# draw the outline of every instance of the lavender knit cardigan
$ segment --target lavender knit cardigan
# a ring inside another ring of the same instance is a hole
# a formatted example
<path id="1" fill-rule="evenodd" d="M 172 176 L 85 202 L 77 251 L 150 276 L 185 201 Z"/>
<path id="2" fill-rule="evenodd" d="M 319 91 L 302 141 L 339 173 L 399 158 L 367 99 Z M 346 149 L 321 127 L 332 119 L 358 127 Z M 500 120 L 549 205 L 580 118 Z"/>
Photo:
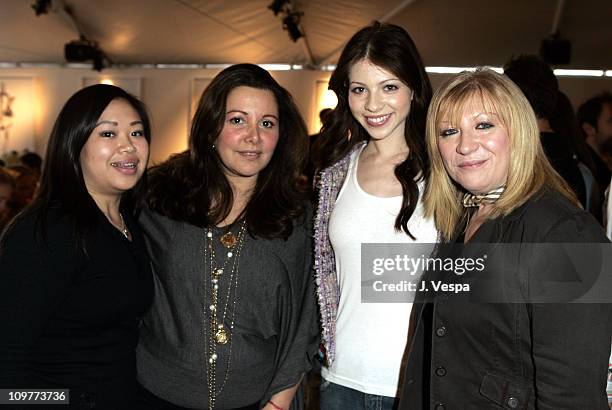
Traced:
<path id="1" fill-rule="evenodd" d="M 319 189 L 319 198 L 314 227 L 314 262 L 318 301 L 320 309 L 322 329 L 322 340 L 326 351 L 327 365 L 331 366 L 335 357 L 335 338 L 337 313 L 340 297 L 340 291 L 337 279 L 335 257 L 330 243 L 328 231 L 330 217 L 337 197 L 346 177 L 350 162 L 351 155 L 367 143 L 363 142 L 358 144 L 342 159 L 322 171 L 319 177 L 318 185 Z"/>

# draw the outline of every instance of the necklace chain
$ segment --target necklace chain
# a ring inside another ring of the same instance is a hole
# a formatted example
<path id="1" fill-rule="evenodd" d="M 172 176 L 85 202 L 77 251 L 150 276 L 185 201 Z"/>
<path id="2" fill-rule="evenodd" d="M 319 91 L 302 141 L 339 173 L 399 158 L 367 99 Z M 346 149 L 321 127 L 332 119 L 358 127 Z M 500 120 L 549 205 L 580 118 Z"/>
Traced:
<path id="1" fill-rule="evenodd" d="M 232 335 L 234 326 L 237 300 L 238 276 L 238 266 L 240 253 L 244 244 L 246 228 L 246 221 L 244 221 L 238 231 L 238 235 L 228 232 L 219 238 L 223 246 L 228 249 L 225 259 L 220 267 L 216 262 L 215 246 L 213 236 L 213 232 L 210 228 L 206 230 L 205 259 L 209 258 L 210 280 L 210 291 L 211 303 L 208 307 L 206 314 L 209 318 L 209 326 L 208 337 L 206 337 L 208 393 L 209 409 L 213 410 L 217 397 L 222 391 L 227 381 L 231 363 L 232 343 L 233 339 Z M 218 346 L 227 345 L 228 349 L 226 365 L 223 382 L 217 387 L 216 375 L 217 365 L 219 359 Z M 229 266 L 229 277 L 227 283 L 227 291 L 221 317 L 219 317 L 219 292 L 222 276 L 227 275 Z M 227 316 L 230 299 L 233 299 L 231 317 Z M 204 280 L 204 293 L 208 294 L 207 285 L 208 279 Z M 229 322 L 229 327 L 225 328 L 226 318 Z"/>
<path id="2" fill-rule="evenodd" d="M 120 218 L 122 226 L 120 230 L 124 237 L 129 240 L 130 238 L 130 233 L 125 222 L 123 217 L 121 213 L 119 213 Z"/>
<path id="3" fill-rule="evenodd" d="M 111 225 L 115 228 L 120 231 L 120 232 L 127 240 L 131 240 L 130 237 L 130 232 L 128 229 L 121 212 L 119 212 L 120 222 L 121 220 L 121 226 L 117 226 L 112 220 L 108 213 L 104 213 L 104 214 Z"/>

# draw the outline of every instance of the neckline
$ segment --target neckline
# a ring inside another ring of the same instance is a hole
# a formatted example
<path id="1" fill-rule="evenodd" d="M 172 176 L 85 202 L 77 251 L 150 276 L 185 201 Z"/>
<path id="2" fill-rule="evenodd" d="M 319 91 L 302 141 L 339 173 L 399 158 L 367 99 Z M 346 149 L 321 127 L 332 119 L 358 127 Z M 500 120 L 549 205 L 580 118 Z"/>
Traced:
<path id="1" fill-rule="evenodd" d="M 213 225 L 209 228 L 216 232 L 225 232 L 229 231 L 243 223 L 244 219 L 245 218 L 240 218 L 235 220 L 231 223 L 227 225 L 221 226 Z"/>
<path id="2" fill-rule="evenodd" d="M 124 232 L 119 227 L 115 226 L 107 216 L 101 209 L 97 207 L 99 215 L 105 226 L 106 226 L 124 240 L 130 243 L 133 242 L 134 237 L 133 234 L 133 228 L 130 222 L 131 215 L 120 207 L 119 213 L 122 220 L 125 228 L 131 237 L 131 239 L 125 236 Z"/>
<path id="3" fill-rule="evenodd" d="M 359 192 L 371 198 L 379 200 L 388 200 L 400 198 L 403 198 L 403 195 L 391 196 L 388 197 L 384 196 L 378 196 L 370 193 L 366 191 L 360 186 L 357 175 L 358 168 L 360 156 L 363 151 L 368 144 L 364 144 L 356 153 L 356 157 L 353 166 L 351 170 L 351 175 L 353 182 L 354 180 L 354 185 Z"/>

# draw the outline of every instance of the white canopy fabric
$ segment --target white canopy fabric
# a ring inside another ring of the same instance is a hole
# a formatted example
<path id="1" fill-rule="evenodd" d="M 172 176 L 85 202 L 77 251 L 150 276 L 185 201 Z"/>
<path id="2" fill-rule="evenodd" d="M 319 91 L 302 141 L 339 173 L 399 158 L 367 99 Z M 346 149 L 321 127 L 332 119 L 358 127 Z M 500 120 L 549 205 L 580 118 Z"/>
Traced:
<path id="1" fill-rule="evenodd" d="M 52 0 L 52 12 L 36 17 L 31 6 L 35 0 L 0 0 L 0 62 L 63 63 L 63 44 L 78 38 L 78 31 L 61 8 L 62 3 L 70 5 L 85 34 L 97 42 L 115 63 L 130 64 L 165 63 L 175 64 L 188 63 L 202 64 L 247 62 L 300 64 L 309 62 L 308 54 L 302 40 L 294 44 L 283 29 L 281 19 L 269 11 L 270 0 Z M 389 21 L 408 29 L 428 66 L 446 66 L 501 65 L 513 55 L 538 52 L 541 40 L 549 34 L 559 2 L 555 0 L 376 0 L 293 0 L 293 8 L 302 12 L 301 25 L 315 65 L 322 63 L 334 64 L 343 45 L 357 29 L 396 10 Z M 559 25 L 561 35 L 572 41 L 572 68 L 612 69 L 612 0 L 571 0 L 565 2 Z"/>

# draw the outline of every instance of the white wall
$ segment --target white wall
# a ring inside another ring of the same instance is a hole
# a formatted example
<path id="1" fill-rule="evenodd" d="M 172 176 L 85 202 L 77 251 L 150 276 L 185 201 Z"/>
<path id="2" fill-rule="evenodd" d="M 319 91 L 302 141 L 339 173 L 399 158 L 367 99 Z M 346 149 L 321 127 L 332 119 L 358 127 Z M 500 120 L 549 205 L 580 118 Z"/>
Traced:
<path id="1" fill-rule="evenodd" d="M 100 74 L 88 69 L 62 68 L 34 68 L 0 69 L 0 79 L 21 77 L 33 78 L 36 102 L 32 106 L 35 134 L 35 149 L 39 154 L 44 154 L 48 137 L 56 117 L 66 101 L 73 93 L 82 88 L 83 78 L 99 77 L 122 78 L 141 78 L 141 99 L 148 105 L 153 125 L 151 159 L 152 163 L 161 162 L 172 153 L 179 152 L 186 148 L 189 122 L 192 83 L 195 78 L 213 78 L 219 70 L 139 69 L 105 70 Z M 310 132 L 315 133 L 316 123 L 311 119 L 316 118 L 316 81 L 329 79 L 330 72 L 306 71 L 275 71 L 271 74 L 286 88 L 291 92 L 309 127 Z"/>
<path id="2" fill-rule="evenodd" d="M 151 159 L 153 163 L 161 162 L 172 153 L 184 150 L 187 145 L 191 92 L 193 80 L 197 78 L 212 78 L 219 71 L 215 70 L 141 69 L 108 69 L 99 74 L 89 69 L 59 68 L 34 68 L 0 69 L 0 81 L 5 77 L 28 77 L 34 79 L 35 101 L 32 108 L 34 120 L 36 151 L 43 155 L 46 143 L 54 121 L 65 101 L 76 91 L 81 88 L 85 77 L 141 78 L 141 98 L 149 108 L 153 125 L 153 137 Z M 293 95 L 312 133 L 316 132 L 318 108 L 316 104 L 316 81 L 325 81 L 330 77 L 330 72 L 308 71 L 275 71 L 271 74 Z M 569 97 L 576 106 L 589 97 L 605 90 L 612 90 L 612 77 L 587 78 L 577 77 L 561 77 L 560 82 L 561 88 Z M 448 75 L 431 74 L 431 79 L 435 89 Z"/>

